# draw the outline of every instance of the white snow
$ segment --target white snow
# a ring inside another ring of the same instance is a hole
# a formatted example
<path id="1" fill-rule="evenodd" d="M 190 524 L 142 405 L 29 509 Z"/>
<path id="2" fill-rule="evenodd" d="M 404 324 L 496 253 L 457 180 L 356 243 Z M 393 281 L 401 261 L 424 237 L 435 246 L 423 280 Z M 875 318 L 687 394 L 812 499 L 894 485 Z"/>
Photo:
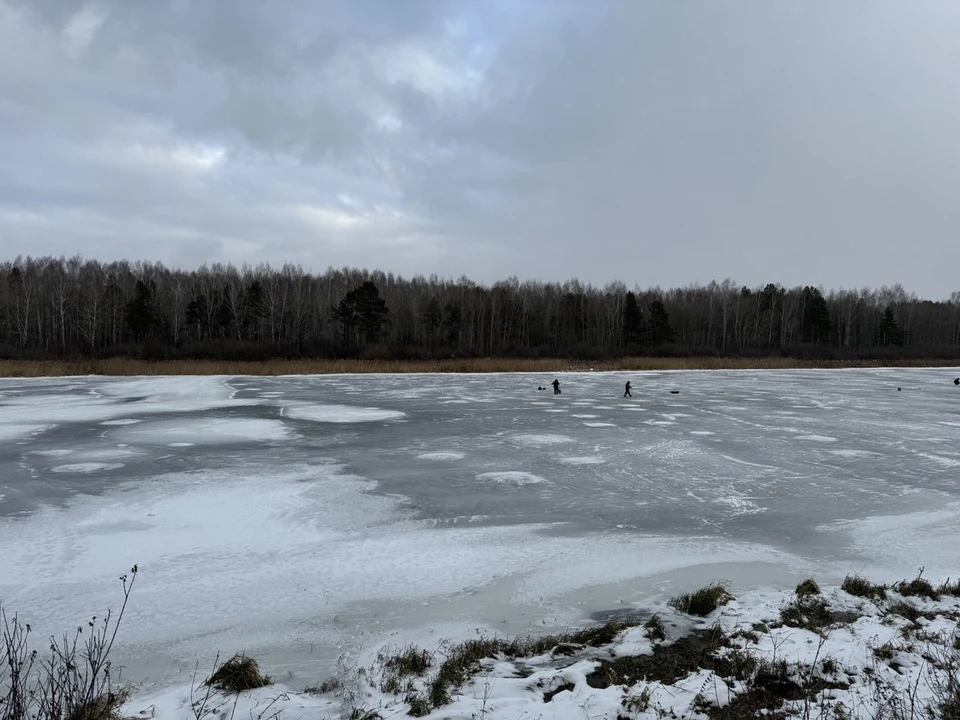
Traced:
<path id="1" fill-rule="evenodd" d="M 951 654 L 960 603 L 954 598 L 935 601 L 912 598 L 907 600 L 934 618 L 914 624 L 894 613 L 830 587 L 821 596 L 832 610 L 850 613 L 852 622 L 818 632 L 782 624 L 781 612 L 798 602 L 793 592 L 764 589 L 744 593 L 706 618 L 690 618 L 660 603 L 644 609 L 660 616 L 668 634 L 664 641 L 651 640 L 642 624 L 622 631 L 607 646 L 572 648 L 572 654 L 548 652 L 517 658 L 500 656 L 487 658 L 458 686 L 448 687 L 449 702 L 432 708 L 428 718 L 511 720 L 519 718 L 681 718 L 706 719 L 705 707 L 726 707 L 746 692 L 760 664 L 785 662 L 787 675 L 799 684 L 811 677 L 832 683 L 835 688 L 811 693 L 809 702 L 788 700 L 780 710 L 788 717 L 885 717 L 896 704 L 925 718 L 951 681 L 950 665 L 937 661 Z M 404 687 L 394 694 L 383 688 L 388 671 L 383 659 L 407 648 L 407 642 L 426 649 L 434 662 L 424 675 L 403 678 L 412 682 L 413 695 L 428 697 L 430 684 L 453 645 L 471 636 L 399 636 L 344 654 L 336 672 L 337 688 L 324 694 L 305 694 L 290 682 L 247 692 L 236 698 L 215 694 L 208 699 L 211 714 L 221 712 L 254 718 L 274 712 L 307 720 L 357 716 L 375 708 L 380 717 L 407 717 L 411 693 Z M 724 632 L 729 646 L 716 649 L 717 656 L 733 657 L 734 653 L 751 658 L 756 669 L 739 680 L 702 668 L 664 681 L 631 676 L 604 688 L 593 687 L 587 678 L 612 658 L 649 657 L 690 633 L 712 628 Z M 198 707 L 186 681 L 159 692 L 141 692 L 128 699 L 123 708 L 123 716 L 169 720 L 193 720 Z M 875 651 L 887 647 L 892 657 L 886 660 Z"/>
<path id="2" fill-rule="evenodd" d="M 573 438 L 565 435 L 544 433 L 545 434 L 537 434 L 526 433 L 514 435 L 509 440 L 518 445 L 526 447 L 541 447 L 573 442 Z"/>
<path id="3" fill-rule="evenodd" d="M 317 422 L 334 423 L 357 423 L 393 420 L 405 417 L 406 413 L 396 410 L 338 405 L 291 405 L 283 408 L 282 415 L 287 418 Z"/>
<path id="4" fill-rule="evenodd" d="M 281 441 L 291 437 L 292 433 L 281 421 L 264 419 L 207 418 L 203 419 L 151 421 L 110 431 L 115 438 L 124 440 L 130 443 L 165 445 L 176 442 L 210 445 L 225 443 Z"/>
<path id="5" fill-rule="evenodd" d="M 452 451 L 436 451 L 417 455 L 417 458 L 423 460 L 451 461 L 464 459 L 465 455 L 463 453 Z"/>
<path id="6" fill-rule="evenodd" d="M 583 422 L 582 424 L 587 427 L 598 428 L 603 428 L 616 427 L 615 423 L 603 422 Z"/>
<path id="7" fill-rule="evenodd" d="M 82 474 L 100 472 L 105 472 L 123 468 L 125 464 L 119 463 L 105 463 L 90 462 L 86 463 L 79 463 L 62 465 L 51 468 L 51 471 L 57 473 L 80 473 Z"/>
<path id="8" fill-rule="evenodd" d="M 100 423 L 101 425 L 114 426 L 120 426 L 136 424 L 143 421 L 139 419 L 125 418 L 120 419 L 112 420 L 107 420 Z"/>
<path id="9" fill-rule="evenodd" d="M 578 457 L 566 457 L 560 458 L 560 462 L 567 465 L 579 466 L 580 465 L 590 465 L 601 464 L 606 461 L 601 456 L 580 456 Z"/>
<path id="10" fill-rule="evenodd" d="M 511 484 L 520 486 L 530 484 L 538 484 L 548 482 L 543 478 L 528 472 L 518 471 L 500 471 L 498 472 L 489 472 L 478 474 L 478 479 L 485 481 L 490 481 L 505 484 Z"/>

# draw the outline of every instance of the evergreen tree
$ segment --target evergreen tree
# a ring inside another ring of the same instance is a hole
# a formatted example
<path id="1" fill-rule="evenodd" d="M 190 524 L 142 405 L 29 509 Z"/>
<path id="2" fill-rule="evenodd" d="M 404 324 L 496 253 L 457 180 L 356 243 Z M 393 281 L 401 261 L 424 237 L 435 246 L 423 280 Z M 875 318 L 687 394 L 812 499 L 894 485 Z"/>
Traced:
<path id="1" fill-rule="evenodd" d="M 809 286 L 803 288 L 802 293 L 804 301 L 804 331 L 803 335 L 806 342 L 817 343 L 827 342 L 832 328 L 831 320 L 826 301 L 819 289 Z"/>
<path id="2" fill-rule="evenodd" d="M 638 344 L 642 342 L 643 338 L 643 314 L 638 302 L 636 296 L 633 292 L 626 292 L 623 316 L 622 330 L 624 342 L 629 345 Z"/>
<path id="3" fill-rule="evenodd" d="M 358 287 L 348 292 L 334 311 L 341 323 L 344 337 L 347 342 L 358 332 L 362 342 L 373 343 L 378 341 L 389 312 L 385 302 L 380 296 L 376 285 L 370 281 L 366 281 Z"/>
<path id="4" fill-rule="evenodd" d="M 435 296 L 433 297 L 423 311 L 422 317 L 431 348 L 435 348 L 436 342 L 437 334 L 442 322 L 442 310 Z"/>
<path id="5" fill-rule="evenodd" d="M 154 300 L 155 290 L 153 286 L 137 279 L 134 296 L 125 305 L 125 317 L 127 325 L 137 341 L 145 340 L 149 335 L 155 324 L 157 315 Z"/>
<path id="6" fill-rule="evenodd" d="M 669 322 L 669 316 L 662 301 L 658 299 L 652 302 L 649 307 L 649 315 L 648 332 L 650 343 L 654 345 L 658 345 L 672 342 L 675 338 L 675 333 Z"/>
<path id="7" fill-rule="evenodd" d="M 456 348 L 459 344 L 462 319 L 462 314 L 460 308 L 456 305 L 452 303 L 448 303 L 444 309 L 444 315 L 442 323 L 447 344 L 450 348 Z"/>
<path id="8" fill-rule="evenodd" d="M 260 328 L 259 323 L 263 315 L 264 301 L 265 292 L 262 283 L 258 280 L 254 280 L 245 288 L 243 299 L 245 310 L 245 316 L 247 324 L 252 327 L 252 337 L 259 340 L 260 332 Z"/>
<path id="9" fill-rule="evenodd" d="M 877 335 L 877 344 L 881 346 L 902 346 L 904 342 L 903 334 L 898 324 L 892 309 L 889 304 L 885 309 L 878 328 Z"/>
<path id="10" fill-rule="evenodd" d="M 187 326 L 193 328 L 195 333 L 195 339 L 200 340 L 203 336 L 203 326 L 207 311 L 207 304 L 205 298 L 201 295 L 197 295 L 192 298 L 187 305 L 185 321 Z"/>

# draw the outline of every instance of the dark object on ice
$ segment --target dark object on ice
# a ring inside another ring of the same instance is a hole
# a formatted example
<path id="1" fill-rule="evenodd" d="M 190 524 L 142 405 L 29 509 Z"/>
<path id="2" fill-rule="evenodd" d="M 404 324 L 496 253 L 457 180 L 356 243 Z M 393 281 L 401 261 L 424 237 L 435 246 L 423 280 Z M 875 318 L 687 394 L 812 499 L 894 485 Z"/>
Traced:
<path id="1" fill-rule="evenodd" d="M 678 394 L 681 392 L 678 390 L 671 390 L 670 393 L 673 394 Z"/>
<path id="2" fill-rule="evenodd" d="M 625 385 L 625 390 L 624 397 L 632 397 L 631 390 L 631 383 L 628 381 Z"/>
<path id="3" fill-rule="evenodd" d="M 538 391 L 540 391 L 544 390 L 544 387 L 540 386 L 538 386 Z"/>
<path id="4" fill-rule="evenodd" d="M 262 674 L 259 664 L 253 659 L 238 653 L 225 662 L 203 683 L 225 692 L 239 693 L 243 691 L 262 687 L 272 684 L 271 678 Z"/>
<path id="5" fill-rule="evenodd" d="M 898 393 L 899 391 L 900 393 L 901 389 L 899 386 L 897 389 Z"/>
<path id="6" fill-rule="evenodd" d="M 561 394 L 559 381 L 555 379 L 552 384 L 552 385 L 554 389 L 554 394 Z"/>
<path id="7" fill-rule="evenodd" d="M 955 386 L 956 385 L 960 385 L 960 378 L 956 378 L 954 381 Z"/>

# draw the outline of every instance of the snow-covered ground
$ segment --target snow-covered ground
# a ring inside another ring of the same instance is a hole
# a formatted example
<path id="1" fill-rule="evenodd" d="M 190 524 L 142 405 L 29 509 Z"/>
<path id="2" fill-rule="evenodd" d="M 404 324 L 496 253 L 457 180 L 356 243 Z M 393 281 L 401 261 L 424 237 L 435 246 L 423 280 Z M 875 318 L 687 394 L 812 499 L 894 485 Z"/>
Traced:
<path id="1" fill-rule="evenodd" d="M 618 632 L 611 640 L 589 645 L 546 643 L 546 650 L 517 654 L 502 649 L 467 665 L 462 684 L 445 684 L 441 705 L 434 701 L 437 682 L 450 658 L 464 657 L 453 644 L 429 649 L 397 644 L 351 658 L 324 687 L 307 690 L 281 683 L 235 695 L 204 690 L 202 673 L 194 682 L 135 696 L 125 706 L 128 715 L 168 720 L 225 717 L 326 719 L 388 718 L 415 715 L 448 720 L 514 720 L 518 718 L 574 718 L 658 720 L 769 717 L 793 717 L 803 720 L 899 718 L 905 720 L 953 718 L 960 695 L 960 651 L 956 646 L 960 601 L 955 597 L 904 597 L 890 590 L 884 600 L 856 597 L 834 587 L 821 594 L 800 598 L 792 591 L 754 590 L 701 618 L 684 615 L 669 607 L 655 607 L 663 635 L 655 635 L 642 623 Z M 429 667 L 409 673 L 393 664 L 395 656 L 424 657 Z M 825 614 L 823 623 L 808 624 L 820 607 Z M 682 645 L 696 635 L 698 644 Z"/>
<path id="2" fill-rule="evenodd" d="M 558 630 L 621 608 L 661 608 L 669 596 L 723 578 L 737 592 L 789 587 L 810 574 L 829 585 L 856 571 L 882 582 L 908 577 L 921 564 L 933 580 L 959 575 L 960 561 L 960 393 L 952 383 L 956 370 L 849 370 L 603 374 L 560 374 L 563 395 L 536 390 L 554 377 L 522 375 L 11 379 L 0 381 L 0 600 L 32 623 L 38 635 L 63 631 L 119 602 L 118 575 L 137 562 L 141 570 L 115 653 L 129 679 L 160 687 L 179 682 L 216 654 L 245 650 L 291 688 L 314 684 L 330 674 L 338 657 L 404 641 L 433 646 L 481 632 L 507 634 Z M 634 398 L 621 398 L 625 380 L 633 380 Z"/>

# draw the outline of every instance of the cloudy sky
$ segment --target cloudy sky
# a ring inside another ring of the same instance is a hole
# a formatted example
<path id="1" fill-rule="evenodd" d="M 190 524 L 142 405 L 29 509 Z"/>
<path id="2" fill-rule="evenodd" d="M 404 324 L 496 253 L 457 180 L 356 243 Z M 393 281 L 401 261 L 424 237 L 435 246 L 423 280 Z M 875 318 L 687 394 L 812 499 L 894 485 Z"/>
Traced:
<path id="1" fill-rule="evenodd" d="M 941 299 L 960 287 L 960 3 L 890 0 L 823 2 L 610 0 L 0 0 L 0 253 L 160 260 L 184 268 L 212 262 L 294 262 L 315 270 L 345 265 L 491 281 L 509 277 L 672 286 L 730 277 L 749 285 L 771 282 L 847 287 L 900 283 L 923 296 Z"/>

